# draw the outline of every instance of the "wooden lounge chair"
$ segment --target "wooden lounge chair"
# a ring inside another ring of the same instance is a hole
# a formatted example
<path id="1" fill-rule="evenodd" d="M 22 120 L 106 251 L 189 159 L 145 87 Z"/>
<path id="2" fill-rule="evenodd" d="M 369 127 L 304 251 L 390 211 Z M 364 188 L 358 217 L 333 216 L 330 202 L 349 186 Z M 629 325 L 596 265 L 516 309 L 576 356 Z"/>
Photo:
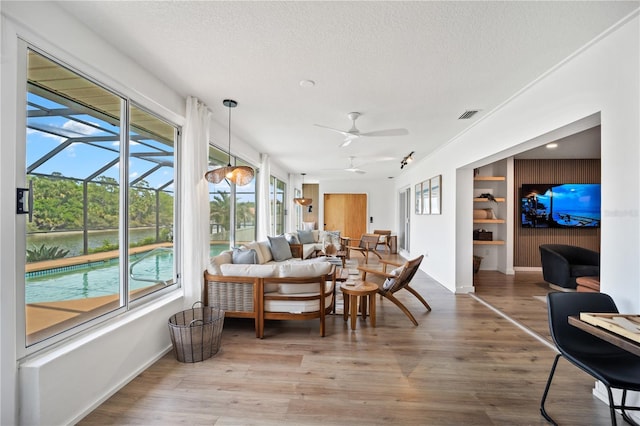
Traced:
<path id="1" fill-rule="evenodd" d="M 377 245 L 382 245 L 385 247 L 385 251 L 389 254 L 391 253 L 391 249 L 390 240 L 391 230 L 374 230 L 373 233 L 379 235 L 380 237 Z"/>
<path id="2" fill-rule="evenodd" d="M 353 246 L 349 245 L 346 246 L 347 252 L 347 258 L 350 258 L 350 250 L 361 252 L 360 253 L 364 256 L 366 265 L 368 262 L 368 253 L 372 253 L 376 255 L 380 260 L 382 257 L 376 250 L 380 237 L 378 234 L 363 234 L 357 246 Z"/>
<path id="3" fill-rule="evenodd" d="M 367 273 L 376 275 L 385 278 L 385 282 L 379 286 L 378 293 L 391 301 L 400 308 L 411 321 L 417 326 L 418 322 L 412 314 L 401 301 L 393 295 L 400 290 L 405 289 L 412 294 L 426 307 L 429 312 L 431 308 L 424 298 L 414 289 L 409 285 L 420 265 L 424 256 L 422 255 L 414 259 L 408 261 L 403 264 L 392 262 L 385 260 L 379 260 L 383 265 L 382 270 L 377 270 L 364 267 L 357 267 L 361 272 L 362 279 L 366 280 Z M 397 274 L 387 270 L 387 265 L 392 265 L 399 268 L 393 270 L 398 273 Z"/>

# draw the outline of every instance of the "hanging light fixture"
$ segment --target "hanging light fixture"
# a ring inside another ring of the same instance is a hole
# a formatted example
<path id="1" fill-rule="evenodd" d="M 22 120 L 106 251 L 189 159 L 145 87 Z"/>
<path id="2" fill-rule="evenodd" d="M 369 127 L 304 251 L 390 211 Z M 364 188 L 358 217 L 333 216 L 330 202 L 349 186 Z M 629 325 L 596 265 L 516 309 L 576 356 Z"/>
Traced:
<path id="1" fill-rule="evenodd" d="M 231 166 L 230 160 L 231 158 L 230 152 L 231 140 L 231 108 L 235 108 L 238 104 L 235 100 L 225 99 L 222 104 L 229 108 L 229 120 L 228 131 L 229 135 L 228 140 L 228 165 L 224 167 L 220 167 L 216 169 L 209 171 L 205 174 L 205 178 L 210 182 L 216 184 L 225 179 L 239 186 L 243 186 L 248 184 L 254 179 L 254 170 L 248 166 Z"/>
<path id="2" fill-rule="evenodd" d="M 302 198 L 294 198 L 294 202 L 299 205 L 303 206 L 307 206 L 312 204 L 312 199 L 310 198 L 300 197 Z M 304 176 L 307 174 L 305 173 L 301 173 L 301 174 L 303 178 L 303 182 L 302 184 L 304 190 Z"/>

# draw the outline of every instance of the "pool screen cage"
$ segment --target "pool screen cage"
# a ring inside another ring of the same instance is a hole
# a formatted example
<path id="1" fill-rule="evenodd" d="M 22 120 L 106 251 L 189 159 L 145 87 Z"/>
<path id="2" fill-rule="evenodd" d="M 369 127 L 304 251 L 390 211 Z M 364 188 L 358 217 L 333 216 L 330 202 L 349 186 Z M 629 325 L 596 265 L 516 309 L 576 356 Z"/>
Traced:
<path id="1" fill-rule="evenodd" d="M 129 200 L 131 204 L 144 199 L 146 212 L 137 216 L 130 215 L 130 227 L 156 227 L 156 241 L 167 241 L 167 235 L 173 236 L 173 207 L 166 206 L 165 211 L 171 211 L 171 217 L 167 214 L 162 215 L 161 203 L 174 203 L 174 177 L 175 143 L 178 133 L 177 127 L 162 120 L 129 102 L 128 126 L 121 122 L 121 111 L 124 100 L 117 95 L 56 64 L 55 71 L 37 73 L 39 69 L 51 69 L 53 62 L 31 51 L 29 57 L 29 77 L 27 81 L 27 158 L 26 173 L 32 199 L 39 210 L 29 206 L 32 212 L 29 225 L 30 232 L 84 231 L 84 254 L 88 254 L 87 233 L 91 230 L 118 229 L 119 224 L 108 211 L 112 206 L 95 194 L 118 194 L 121 187 L 120 168 L 126 160 L 129 169 L 128 180 Z M 59 203 L 71 194 L 74 204 L 68 201 L 63 204 L 74 214 L 53 223 L 48 215 L 56 208 L 55 199 L 44 201 L 35 197 L 54 197 L 44 190 L 52 185 L 64 189 L 64 194 L 55 194 Z M 128 140 L 125 158 L 121 144 L 122 140 Z M 121 134 L 128 130 L 127 137 Z"/>

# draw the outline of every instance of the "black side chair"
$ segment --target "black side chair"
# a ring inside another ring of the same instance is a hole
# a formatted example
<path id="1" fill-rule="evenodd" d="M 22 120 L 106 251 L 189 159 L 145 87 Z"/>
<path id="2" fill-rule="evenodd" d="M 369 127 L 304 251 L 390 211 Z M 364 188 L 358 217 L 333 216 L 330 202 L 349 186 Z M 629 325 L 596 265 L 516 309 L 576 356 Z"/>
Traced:
<path id="1" fill-rule="evenodd" d="M 610 296 L 603 293 L 576 293 L 554 292 L 547 295 L 549 325 L 552 338 L 560 353 L 555 358 L 542 398 L 540 408 L 541 413 L 551 424 L 558 425 L 546 412 L 544 405 L 558 361 L 561 356 L 576 366 L 603 383 L 607 388 L 612 426 L 616 424 L 615 409 L 621 409 L 624 420 L 632 424 L 637 425 L 627 414 L 625 410 L 640 410 L 640 407 L 625 406 L 627 390 L 640 391 L 640 357 L 632 354 L 573 326 L 568 323 L 568 316 L 577 316 L 581 312 L 606 313 L 618 313 L 618 309 Z M 622 389 L 622 399 L 619 405 L 614 404 L 611 388 Z"/>

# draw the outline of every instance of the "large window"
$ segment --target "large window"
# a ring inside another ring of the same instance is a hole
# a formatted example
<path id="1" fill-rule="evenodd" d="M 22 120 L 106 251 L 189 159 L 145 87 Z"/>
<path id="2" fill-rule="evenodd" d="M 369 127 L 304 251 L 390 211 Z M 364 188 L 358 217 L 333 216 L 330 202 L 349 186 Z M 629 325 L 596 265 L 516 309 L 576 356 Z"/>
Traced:
<path id="1" fill-rule="evenodd" d="M 253 241 L 256 237 L 256 201 L 255 178 L 248 185 L 238 186 L 224 180 L 218 184 L 209 183 L 210 219 L 210 252 L 212 256 L 230 248 L 230 247 Z M 231 157 L 225 152 L 215 147 L 210 145 L 209 150 L 209 165 L 211 169 L 224 166 L 231 162 L 232 165 L 240 165 L 252 166 L 242 160 Z"/>
<path id="2" fill-rule="evenodd" d="M 30 188 L 31 210 L 26 229 L 25 306 L 25 343 L 29 346 L 58 335 L 64 336 L 77 327 L 86 325 L 107 314 L 128 309 L 130 302 L 175 285 L 177 273 L 173 246 L 175 223 L 175 148 L 178 135 L 177 127 L 155 116 L 121 96 L 33 50 L 27 49 L 26 126 L 26 180 Z"/>

